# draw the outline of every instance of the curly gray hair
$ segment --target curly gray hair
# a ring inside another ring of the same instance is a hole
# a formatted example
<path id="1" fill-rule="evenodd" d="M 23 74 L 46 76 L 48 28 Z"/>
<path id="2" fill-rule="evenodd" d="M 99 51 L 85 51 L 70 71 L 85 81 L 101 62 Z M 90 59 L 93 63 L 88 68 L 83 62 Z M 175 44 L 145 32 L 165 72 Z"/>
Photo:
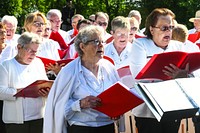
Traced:
<path id="1" fill-rule="evenodd" d="M 99 38 L 103 38 L 103 34 L 104 32 L 102 27 L 93 25 L 88 25 L 90 26 L 87 26 L 80 30 L 76 38 L 74 44 L 75 42 L 75 48 L 78 53 L 79 56 L 82 57 L 84 53 L 83 52 L 80 47 L 80 43 L 86 44 L 89 40 L 93 39 L 94 36 L 99 36 Z"/>

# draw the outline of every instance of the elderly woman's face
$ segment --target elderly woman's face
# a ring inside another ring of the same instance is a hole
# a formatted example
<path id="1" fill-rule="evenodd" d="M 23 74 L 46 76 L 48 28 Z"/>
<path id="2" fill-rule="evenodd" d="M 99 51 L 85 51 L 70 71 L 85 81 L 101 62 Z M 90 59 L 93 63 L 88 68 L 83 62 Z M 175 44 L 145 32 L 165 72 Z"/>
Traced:
<path id="1" fill-rule="evenodd" d="M 39 46 L 38 44 L 28 44 L 22 47 L 21 45 L 18 45 L 18 55 L 17 55 L 19 59 L 21 64 L 30 64 L 32 61 L 36 56 L 37 51 Z"/>
<path id="2" fill-rule="evenodd" d="M 83 52 L 83 58 L 86 59 L 96 61 L 101 60 L 99 59 L 103 58 L 104 52 L 103 43 L 102 45 L 103 40 L 102 42 L 103 39 L 97 35 L 94 35 L 91 39 L 86 42 L 88 43 L 83 44 L 82 42 L 80 46 Z"/>
<path id="3" fill-rule="evenodd" d="M 41 16 L 38 16 L 31 26 L 30 31 L 31 29 L 31 32 L 39 35 L 40 37 L 42 35 L 44 31 L 44 27 L 45 25 L 44 21 Z"/>
<path id="4" fill-rule="evenodd" d="M 172 25 L 172 17 L 168 15 L 169 16 L 161 16 L 159 17 L 156 25 L 155 26 L 151 26 L 150 29 L 152 36 L 152 38 L 156 45 L 162 48 L 166 48 L 166 47 L 169 43 L 169 42 L 171 39 L 173 26 Z"/>
<path id="5" fill-rule="evenodd" d="M 126 46 L 129 40 L 129 36 L 130 32 L 129 29 L 125 28 L 118 28 L 118 30 L 117 28 L 113 34 L 114 42 L 115 47 L 117 47 L 121 49 L 124 49 Z"/>

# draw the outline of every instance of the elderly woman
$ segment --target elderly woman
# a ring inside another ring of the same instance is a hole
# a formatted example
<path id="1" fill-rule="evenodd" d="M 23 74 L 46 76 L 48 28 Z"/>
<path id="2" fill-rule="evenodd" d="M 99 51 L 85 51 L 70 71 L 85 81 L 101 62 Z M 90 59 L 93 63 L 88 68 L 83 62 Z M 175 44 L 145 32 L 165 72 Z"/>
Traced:
<path id="1" fill-rule="evenodd" d="M 170 10 L 165 8 L 158 8 L 153 10 L 147 18 L 146 23 L 146 28 L 145 32 L 146 38 L 143 38 L 137 39 L 133 45 L 132 57 L 132 61 L 133 65 L 132 68 L 133 76 L 135 77 L 145 65 L 148 61 L 154 54 L 172 51 L 182 51 L 184 46 L 181 42 L 171 40 L 173 25 L 172 27 L 172 22 L 175 17 L 174 13 Z M 138 133 L 177 133 L 179 129 L 180 121 L 180 120 L 169 121 L 165 122 L 158 122 L 155 118 L 151 111 L 148 108 L 146 104 L 141 104 L 141 105 L 133 109 L 133 113 L 135 117 L 136 122 L 136 126 L 138 129 Z M 169 64 L 169 66 L 165 66 L 165 68 L 163 68 L 163 73 L 173 78 L 183 77 L 187 77 L 187 71 L 189 66 L 186 67 L 185 70 L 181 70 L 174 65 L 173 64 Z"/>
<path id="2" fill-rule="evenodd" d="M 44 133 L 83 133 L 89 133 L 105 132 L 114 133 L 114 121 L 110 118 L 101 112 L 91 109 L 101 104 L 100 98 L 95 97 L 104 91 L 119 80 L 119 77 L 113 65 L 108 61 L 103 58 L 104 50 L 102 42 L 103 36 L 103 32 L 101 27 L 92 25 L 89 25 L 80 30 L 76 38 L 75 43 L 75 47 L 78 53 L 79 57 L 74 60 L 67 65 L 61 70 L 56 79 L 52 87 L 48 97 L 45 115 L 44 126 Z"/>
<path id="3" fill-rule="evenodd" d="M 45 98 L 47 95 L 49 90 L 43 90 L 39 91 L 40 97 L 36 98 L 16 97 L 13 96 L 20 90 L 25 87 L 37 80 L 47 80 L 47 78 L 44 66 L 41 60 L 37 58 L 35 58 L 40 42 L 38 35 L 32 33 L 25 32 L 19 37 L 17 46 L 18 50 L 18 53 L 13 59 L 4 61 L 0 66 L 0 76 L 4 78 L 0 78 L 0 100 L 4 100 L 3 111 L 3 120 L 6 124 L 6 132 L 9 133 L 42 133 L 43 121 L 43 114 L 45 102 Z"/>
<path id="4" fill-rule="evenodd" d="M 24 26 L 24 27 L 26 30 L 26 31 L 34 33 L 38 35 L 42 41 L 42 42 L 38 49 L 37 56 L 40 57 L 51 59 L 56 61 L 61 59 L 60 58 L 58 51 L 58 47 L 59 47 L 57 43 L 56 44 L 52 41 L 49 39 L 45 39 L 43 38 L 43 34 L 45 29 L 44 29 L 47 22 L 47 20 L 43 13 L 36 11 L 38 12 L 29 13 L 25 19 Z M 48 68 L 48 75 L 50 79 L 54 79 L 55 78 L 54 75 L 55 75 L 59 72 L 61 68 L 64 64 L 58 65 L 57 63 L 56 65 L 52 65 L 55 67 L 50 66 L 52 67 L 44 66 Z"/>

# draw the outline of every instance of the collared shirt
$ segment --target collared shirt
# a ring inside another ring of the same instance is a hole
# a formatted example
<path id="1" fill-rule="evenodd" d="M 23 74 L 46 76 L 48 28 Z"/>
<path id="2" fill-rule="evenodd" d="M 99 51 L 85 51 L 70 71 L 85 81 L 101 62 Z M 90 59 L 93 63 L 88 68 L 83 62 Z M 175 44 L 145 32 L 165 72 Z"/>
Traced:
<path id="1" fill-rule="evenodd" d="M 105 69 L 104 65 L 106 65 L 105 60 L 103 64 L 103 62 L 100 63 L 97 78 L 95 77 L 93 73 L 83 66 L 82 66 L 80 61 L 78 65 L 79 71 L 79 75 L 81 83 L 79 87 L 74 92 L 65 106 L 65 112 L 66 116 L 65 117 L 67 118 L 70 125 L 78 125 L 96 127 L 107 125 L 113 123 L 113 120 L 112 120 L 106 115 L 100 112 L 93 109 L 81 109 L 80 106 L 79 100 L 84 98 L 87 96 L 91 95 L 96 96 L 103 92 L 104 91 L 116 82 L 118 81 L 116 81 L 110 80 L 114 78 L 110 78 L 108 77 L 113 76 L 116 74 L 110 75 Z M 114 67 L 112 67 L 108 69 L 114 69 Z"/>
<path id="2" fill-rule="evenodd" d="M 166 52 L 175 51 L 185 51 L 184 44 L 180 42 L 172 40 L 169 43 L 166 49 L 163 49 L 155 45 L 155 44 L 151 39 L 145 38 L 138 38 L 140 39 L 136 39 L 135 43 L 133 45 L 133 51 L 130 56 L 133 57 L 130 59 L 132 59 L 131 61 L 133 64 L 131 68 L 131 69 L 134 79 L 136 76 L 146 64 L 150 58 L 147 58 L 152 56 L 155 54 Z M 138 117 L 146 117 L 155 118 L 151 111 L 150 110 L 145 103 L 143 103 L 132 110 L 133 114 Z"/>
<path id="3" fill-rule="evenodd" d="M 130 58 L 131 58 L 130 55 L 132 51 L 132 45 L 134 45 L 129 42 L 127 44 L 125 48 L 121 53 L 120 56 L 117 52 L 117 51 L 114 46 L 113 42 L 110 43 L 106 45 L 105 46 L 105 55 L 108 56 L 113 59 L 114 63 L 115 63 L 115 67 L 118 69 L 119 68 L 127 65 L 131 65 Z"/>

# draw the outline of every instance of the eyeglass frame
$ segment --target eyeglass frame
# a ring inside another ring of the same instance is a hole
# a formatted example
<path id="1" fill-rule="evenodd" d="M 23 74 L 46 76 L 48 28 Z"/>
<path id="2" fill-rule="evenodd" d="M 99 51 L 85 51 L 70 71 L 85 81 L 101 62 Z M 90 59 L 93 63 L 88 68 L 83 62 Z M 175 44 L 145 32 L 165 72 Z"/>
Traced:
<path id="1" fill-rule="evenodd" d="M 33 25 L 37 27 L 42 27 L 46 25 L 46 23 L 38 22 L 39 21 L 35 21 L 34 20 Z"/>
<path id="2" fill-rule="evenodd" d="M 164 31 L 162 32 L 167 31 L 172 31 L 174 28 L 175 27 L 171 25 L 169 26 L 162 26 L 158 27 L 154 26 L 151 27 L 160 29 L 160 31 Z"/>
<path id="3" fill-rule="evenodd" d="M 59 23 L 59 24 L 63 23 L 63 20 L 58 20 L 58 21 L 50 19 L 49 20 L 49 21 L 55 24 Z"/>
<path id="4" fill-rule="evenodd" d="M 35 54 L 39 51 L 32 50 L 31 48 L 28 48 L 23 45 L 22 48 L 26 50 L 27 53 L 31 54 Z"/>
<path id="5" fill-rule="evenodd" d="M 95 22 L 100 26 L 107 26 L 109 24 L 106 22 Z"/>
<path id="6" fill-rule="evenodd" d="M 92 43 L 95 44 L 95 46 L 97 46 L 104 43 L 104 42 L 97 39 L 94 39 L 86 41 L 85 45 L 86 44 L 90 42 L 94 42 Z"/>

